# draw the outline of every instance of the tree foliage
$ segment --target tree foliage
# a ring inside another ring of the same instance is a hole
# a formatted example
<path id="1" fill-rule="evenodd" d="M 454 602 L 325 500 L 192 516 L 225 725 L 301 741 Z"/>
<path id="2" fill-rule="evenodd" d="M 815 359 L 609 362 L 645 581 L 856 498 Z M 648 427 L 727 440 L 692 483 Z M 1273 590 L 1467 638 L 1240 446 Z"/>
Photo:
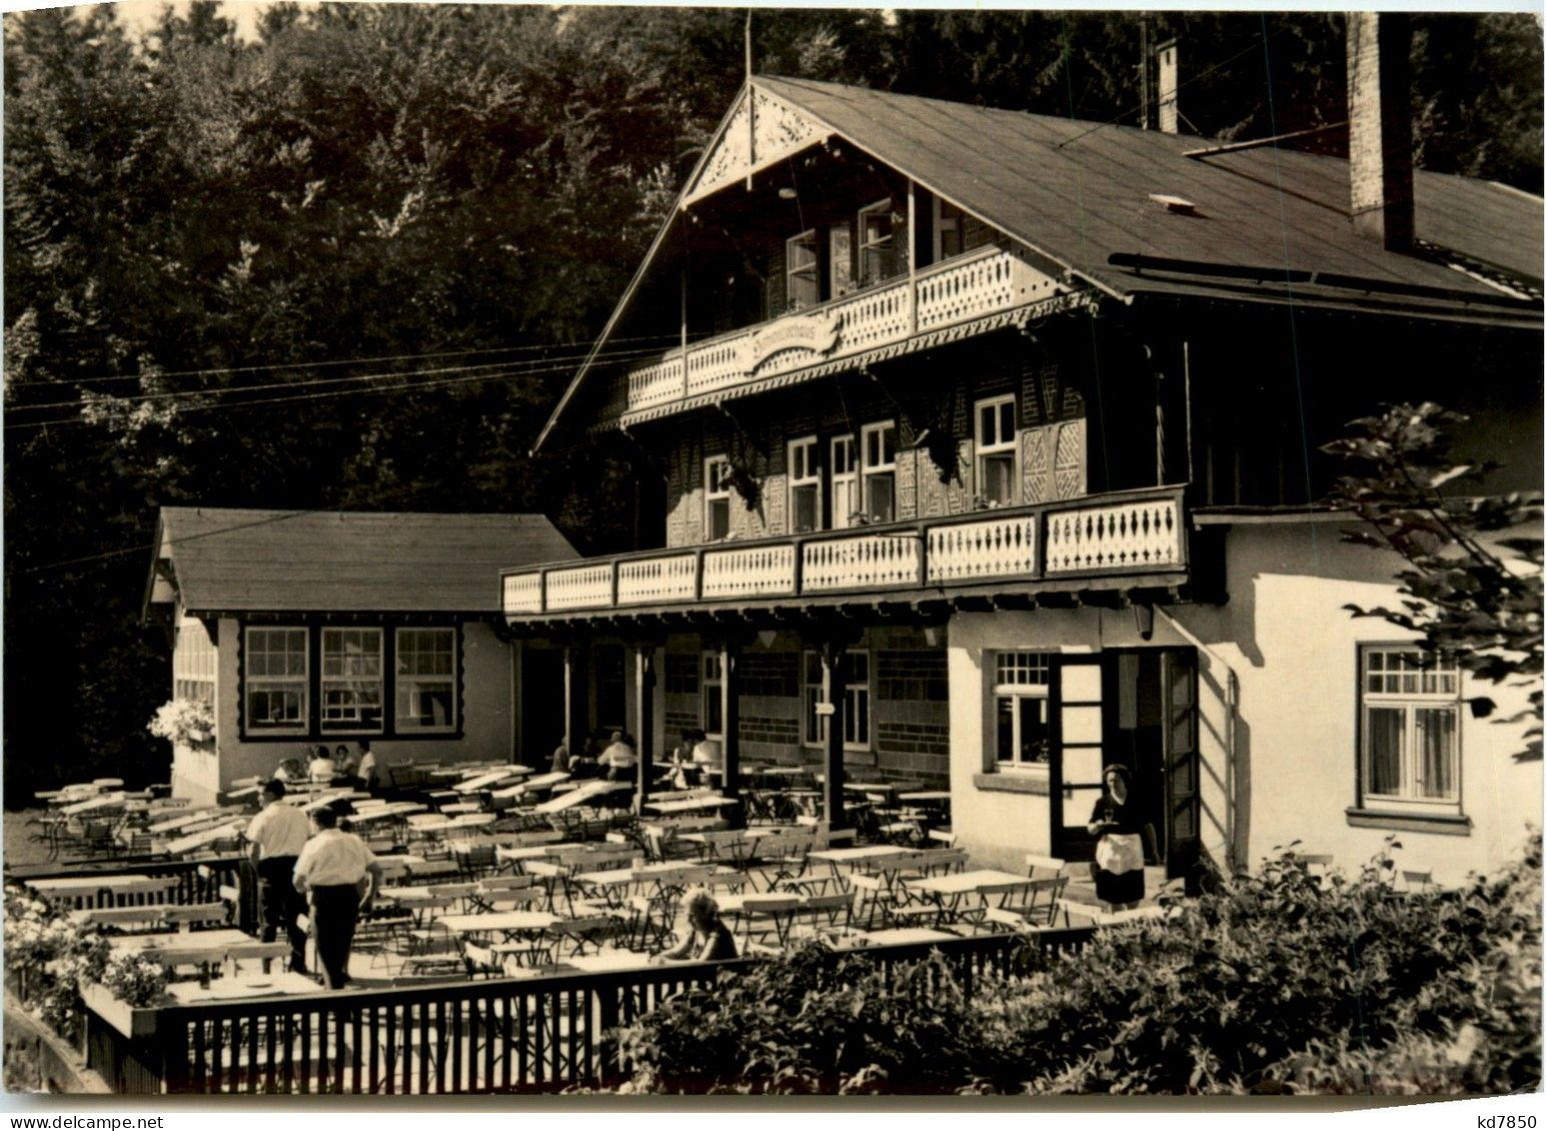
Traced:
<path id="1" fill-rule="evenodd" d="M 1325 450 L 1348 461 L 1351 473 L 1339 479 L 1332 502 L 1360 518 L 1365 526 L 1346 535 L 1349 541 L 1396 553 L 1407 563 L 1395 575 L 1401 600 L 1398 606 L 1348 606 L 1355 616 L 1373 616 L 1420 635 L 1424 648 L 1455 659 L 1461 669 L 1489 683 L 1527 688 L 1529 710 L 1506 721 L 1529 717 L 1525 747 L 1515 757 L 1531 760 L 1541 759 L 1543 625 L 1541 499 L 1516 493 L 1486 495 L 1485 480 L 1494 463 L 1459 464 L 1452 457 L 1453 433 L 1467 418 L 1431 403 L 1392 405 L 1379 415 L 1353 421 L 1357 434 L 1326 445 Z M 1471 698 L 1473 712 L 1485 718 L 1495 707 L 1490 697 Z"/>

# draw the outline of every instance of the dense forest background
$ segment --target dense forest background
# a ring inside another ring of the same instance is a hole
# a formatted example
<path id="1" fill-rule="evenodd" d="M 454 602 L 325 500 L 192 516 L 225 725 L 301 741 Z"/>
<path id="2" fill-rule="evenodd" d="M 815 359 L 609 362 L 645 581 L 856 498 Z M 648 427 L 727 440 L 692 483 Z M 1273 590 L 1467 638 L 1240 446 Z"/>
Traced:
<path id="1" fill-rule="evenodd" d="M 627 546 L 633 535 L 625 452 L 526 452 L 744 78 L 744 10 L 276 3 L 263 12 L 255 41 L 243 40 L 215 2 L 196 2 L 135 35 L 107 7 L 19 12 L 5 16 L 4 451 L 4 763 L 6 804 L 25 804 L 34 789 L 111 770 L 135 783 L 165 779 L 169 753 L 144 727 L 170 687 L 167 640 L 139 617 L 159 504 L 548 513 L 586 553 Z M 757 69 L 1102 122 L 1137 123 L 1142 40 L 1180 39 L 1183 129 L 1237 141 L 1344 119 L 1344 23 L 1338 15 L 1218 13 L 1137 13 L 761 10 L 753 14 Z M 1542 41 L 1530 15 L 1414 16 L 1414 118 L 1419 163 L 1541 192 Z M 670 343 L 631 340 L 613 345 L 620 357 L 643 356 Z"/>

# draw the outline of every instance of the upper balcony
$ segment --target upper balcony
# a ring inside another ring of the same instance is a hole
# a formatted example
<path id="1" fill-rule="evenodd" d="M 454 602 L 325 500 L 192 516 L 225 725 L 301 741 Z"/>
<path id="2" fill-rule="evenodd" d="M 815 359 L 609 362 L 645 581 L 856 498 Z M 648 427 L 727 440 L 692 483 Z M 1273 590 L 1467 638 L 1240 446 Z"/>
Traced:
<path id="1" fill-rule="evenodd" d="M 797 599 L 800 604 L 881 603 L 1013 595 L 1039 600 L 1048 594 L 1095 590 L 1180 589 L 1190 578 L 1182 486 L 1169 486 L 1026 507 L 1003 508 L 963 515 L 745 542 L 726 542 L 688 549 L 661 550 L 502 572 L 502 612 L 512 624 L 700 610 L 707 612 L 748 605 L 776 608 Z"/>
<path id="2" fill-rule="evenodd" d="M 1026 307 L 1068 294 L 1071 288 L 1032 266 L 1021 252 L 990 245 L 761 323 L 667 352 L 662 360 L 628 373 L 625 425 L 707 401 L 752 382 L 808 371 L 807 376 L 819 376 L 830 362 L 836 368 L 861 364 L 876 350 L 887 356 L 935 345 L 941 340 L 993 329 L 1013 321 Z"/>

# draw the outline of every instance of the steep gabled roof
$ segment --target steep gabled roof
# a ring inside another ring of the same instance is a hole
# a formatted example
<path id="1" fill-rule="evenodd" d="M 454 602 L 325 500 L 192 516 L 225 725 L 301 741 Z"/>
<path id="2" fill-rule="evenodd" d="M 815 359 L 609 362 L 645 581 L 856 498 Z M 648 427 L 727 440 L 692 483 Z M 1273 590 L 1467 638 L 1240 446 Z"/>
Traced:
<path id="1" fill-rule="evenodd" d="M 594 358 L 624 313 L 670 229 L 688 206 L 797 151 L 830 137 L 841 137 L 1106 293 L 1127 300 L 1143 293 L 1283 301 L 1476 320 L 1503 317 L 1538 328 L 1540 303 L 1516 301 L 1478 276 L 1495 273 L 1528 281 L 1527 290 L 1539 294 L 1543 254 L 1543 201 L 1513 188 L 1420 170 L 1415 174 L 1416 234 L 1440 255 L 1400 255 L 1355 235 L 1350 222 L 1347 160 L 1267 147 L 1208 156 L 1187 156 L 1207 145 L 1202 139 L 942 101 L 816 81 L 758 76 L 749 81 L 719 128 L 592 353 Z M 589 359 L 567 390 L 536 443 L 541 446 L 592 367 Z M 1182 198 L 1194 206 L 1190 215 L 1167 209 L 1154 195 Z M 756 114 L 781 115 L 778 131 L 763 131 Z M 739 134 L 758 130 L 750 155 Z M 1472 272 L 1453 269 L 1446 258 L 1462 261 Z"/>
<path id="2" fill-rule="evenodd" d="M 153 580 L 159 563 L 167 562 L 184 610 L 194 613 L 245 612 L 391 612 L 494 613 L 500 608 L 499 573 L 502 568 L 575 557 L 574 549 L 545 516 L 536 515 L 308 512 L 273 510 L 164 507 L 159 516 Z"/>

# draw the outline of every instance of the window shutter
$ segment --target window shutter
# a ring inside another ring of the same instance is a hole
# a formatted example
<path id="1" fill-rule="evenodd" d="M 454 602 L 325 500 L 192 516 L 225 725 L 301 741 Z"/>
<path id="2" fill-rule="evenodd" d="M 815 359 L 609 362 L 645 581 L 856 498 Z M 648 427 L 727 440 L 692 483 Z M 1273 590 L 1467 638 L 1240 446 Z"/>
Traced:
<path id="1" fill-rule="evenodd" d="M 787 293 L 786 262 L 784 250 L 780 248 L 771 255 L 766 276 L 766 318 L 770 320 L 779 317 L 787 308 Z"/>

